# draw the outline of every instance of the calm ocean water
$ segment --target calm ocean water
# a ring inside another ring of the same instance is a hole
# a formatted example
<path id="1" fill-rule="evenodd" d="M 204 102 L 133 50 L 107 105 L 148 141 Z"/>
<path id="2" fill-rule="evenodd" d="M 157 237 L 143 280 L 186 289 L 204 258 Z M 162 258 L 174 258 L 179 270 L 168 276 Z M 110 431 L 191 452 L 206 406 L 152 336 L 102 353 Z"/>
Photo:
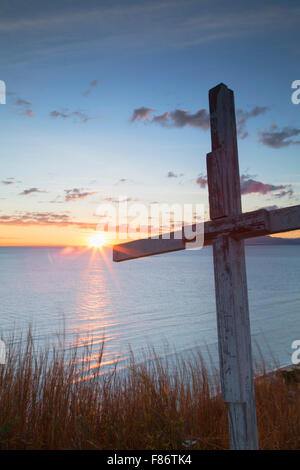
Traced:
<path id="1" fill-rule="evenodd" d="M 102 253 L 88 250 L 53 248 L 11 248 L 0 247 L 0 330 L 5 339 L 10 332 L 25 332 L 31 324 L 37 344 L 52 343 L 57 340 L 57 334 L 64 330 L 66 347 L 71 348 L 77 341 L 81 347 L 88 343 L 91 337 L 96 348 L 105 340 L 104 359 L 108 365 L 118 360 L 122 363 L 128 356 L 129 346 L 137 355 L 148 345 L 153 345 L 158 353 L 166 354 L 166 343 L 171 350 L 176 349 L 177 353 L 184 354 L 197 346 L 208 348 L 217 361 L 217 340 L 212 253 L 211 246 L 198 251 L 190 251 L 174 253 L 117 264 L 113 263 L 110 249 L 106 248 Z M 259 344 L 265 356 L 269 359 L 271 350 L 281 366 L 291 363 L 291 342 L 300 338 L 300 246 L 246 246 L 247 269 L 251 323 L 253 342 Z"/>

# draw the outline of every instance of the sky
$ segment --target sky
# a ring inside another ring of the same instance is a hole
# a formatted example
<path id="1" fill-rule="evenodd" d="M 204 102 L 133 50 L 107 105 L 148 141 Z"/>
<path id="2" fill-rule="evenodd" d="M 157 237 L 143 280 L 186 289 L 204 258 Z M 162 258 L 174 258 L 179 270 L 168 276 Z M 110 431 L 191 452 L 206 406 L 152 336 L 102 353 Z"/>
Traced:
<path id="1" fill-rule="evenodd" d="M 0 245 L 85 245 L 99 222 L 99 206 L 117 201 L 120 196 L 129 201 L 149 205 L 154 202 L 173 204 L 182 203 L 205 204 L 205 215 L 209 217 L 206 172 L 206 154 L 211 151 L 208 108 L 208 90 L 222 82 L 234 91 L 236 111 L 243 211 L 300 205 L 300 104 L 292 103 L 292 83 L 300 78 L 299 22 L 300 18 L 300 5 L 298 1 L 270 1 L 134 0 L 100 1 L 54 0 L 50 2 L 2 0 L 0 8 L 0 79 L 6 84 L 6 104 L 0 104 L 1 140 L 0 175 Z M 289 236 L 300 236 L 299 230 Z"/>

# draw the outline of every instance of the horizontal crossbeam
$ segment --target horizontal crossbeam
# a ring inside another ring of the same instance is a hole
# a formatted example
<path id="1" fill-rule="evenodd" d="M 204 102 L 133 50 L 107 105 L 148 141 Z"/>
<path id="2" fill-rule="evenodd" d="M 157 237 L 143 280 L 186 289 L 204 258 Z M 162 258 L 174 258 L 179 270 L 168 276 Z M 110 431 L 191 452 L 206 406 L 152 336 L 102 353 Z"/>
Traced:
<path id="1" fill-rule="evenodd" d="M 290 231 L 300 229 L 300 205 L 269 211 L 265 209 L 244 213 L 237 215 L 204 222 L 204 246 L 212 244 L 213 240 L 219 235 L 229 235 L 236 239 L 244 239 Z M 198 228 L 194 225 L 178 231 L 163 234 L 156 238 L 151 238 L 141 239 L 113 246 L 113 261 L 118 262 L 175 251 L 185 250 L 187 243 L 191 243 L 196 237 L 197 233 L 196 228 L 203 231 L 203 225 L 198 224 Z M 184 234 L 193 232 L 195 233 L 194 239 L 187 239 Z"/>

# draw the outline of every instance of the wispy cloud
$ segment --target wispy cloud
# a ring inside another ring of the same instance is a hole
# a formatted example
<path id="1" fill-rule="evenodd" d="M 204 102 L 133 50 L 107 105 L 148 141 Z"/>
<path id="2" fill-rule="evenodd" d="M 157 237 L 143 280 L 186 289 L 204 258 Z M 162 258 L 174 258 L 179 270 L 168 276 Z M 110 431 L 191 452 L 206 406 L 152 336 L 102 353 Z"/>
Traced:
<path id="1" fill-rule="evenodd" d="M 300 140 L 294 140 L 291 138 L 300 135 L 300 129 L 298 128 L 286 127 L 280 130 L 276 124 L 272 124 L 269 130 L 265 131 L 261 131 L 260 134 L 259 142 L 269 147 L 276 149 L 293 145 L 300 145 Z"/>
<path id="2" fill-rule="evenodd" d="M 74 118 L 74 121 L 77 121 L 85 123 L 92 119 L 96 119 L 100 116 L 91 116 L 80 110 L 74 111 L 70 111 L 66 110 L 60 111 L 54 110 L 50 112 L 50 116 L 53 118 L 61 118 L 63 119 Z"/>
<path id="3" fill-rule="evenodd" d="M 18 106 L 32 106 L 32 103 L 28 101 L 24 100 L 20 98 L 16 100 L 15 104 Z"/>
<path id="4" fill-rule="evenodd" d="M 90 82 L 89 86 L 86 91 L 85 90 L 82 94 L 87 97 L 95 88 L 97 88 L 99 81 L 99 79 L 95 79 Z"/>
<path id="5" fill-rule="evenodd" d="M 160 115 L 153 116 L 152 123 L 158 124 L 164 126 L 166 126 L 168 124 L 169 120 L 169 113 L 167 112 L 165 112 Z"/>
<path id="6" fill-rule="evenodd" d="M 33 188 L 26 189 L 21 192 L 20 195 L 29 195 L 33 193 L 41 193 L 46 191 L 43 191 L 35 187 L 31 187 Z"/>
<path id="7" fill-rule="evenodd" d="M 280 198 L 287 195 L 290 197 L 293 195 L 293 191 L 290 185 L 277 185 L 266 183 L 253 179 L 254 177 L 250 175 L 246 174 L 241 174 L 241 194 L 248 194 L 255 193 L 265 195 L 275 191 L 280 191 L 273 196 Z"/>
<path id="8" fill-rule="evenodd" d="M 201 128 L 205 130 L 209 129 L 209 114 L 206 109 L 201 109 L 194 113 L 190 113 L 188 110 L 184 110 L 176 109 L 170 112 L 165 112 L 159 115 L 155 115 L 151 118 L 154 108 L 141 107 L 134 110 L 132 115 L 131 122 L 138 121 L 144 121 L 145 123 L 158 124 L 164 127 L 176 127 L 181 128 L 187 126 Z"/>
<path id="9" fill-rule="evenodd" d="M 137 121 L 147 121 L 154 110 L 153 108 L 141 107 L 134 110 L 130 121 L 132 122 Z"/>
<path id="10" fill-rule="evenodd" d="M 28 117 L 33 117 L 35 114 L 33 110 L 31 109 L 27 109 L 29 110 L 25 110 L 23 114 Z"/>
<path id="11" fill-rule="evenodd" d="M 35 113 L 34 112 L 32 108 L 32 102 L 29 101 L 19 97 L 17 95 L 15 92 L 7 92 L 7 96 L 11 98 L 13 101 L 14 111 L 18 114 L 23 115 L 29 117 L 33 117 Z"/>
<path id="12" fill-rule="evenodd" d="M 106 197 L 105 196 L 104 201 L 114 203 L 126 203 L 134 201 L 138 201 L 138 199 L 134 199 L 130 197 L 123 197 L 119 198 L 111 197 Z"/>
<path id="13" fill-rule="evenodd" d="M 143 106 L 134 110 L 131 118 L 131 122 L 138 121 L 143 121 L 144 123 L 161 125 L 163 127 L 173 127 L 182 128 L 186 126 L 208 130 L 210 127 L 210 119 L 209 112 L 205 109 L 200 109 L 194 113 L 183 109 L 176 109 L 172 111 L 166 111 L 160 114 L 153 115 L 154 110 L 156 109 Z M 265 113 L 270 109 L 266 106 L 256 106 L 249 110 L 237 109 L 237 131 L 239 136 L 243 139 L 247 137 L 248 133 L 246 130 L 246 124 L 249 119 L 254 118 Z"/>
<path id="14" fill-rule="evenodd" d="M 280 198 L 285 196 L 289 196 L 290 199 L 294 194 L 294 192 L 291 185 L 287 185 L 286 184 L 285 189 L 280 190 L 279 193 L 275 194 L 276 199 L 277 198 Z"/>
<path id="15" fill-rule="evenodd" d="M 128 183 L 129 181 L 129 179 L 125 178 L 121 178 L 114 184 L 118 184 L 122 183 L 120 184 L 124 183 Z"/>
<path id="16" fill-rule="evenodd" d="M 97 224 L 96 223 L 84 222 L 78 221 L 70 218 L 69 214 L 63 213 L 63 214 L 48 212 L 17 212 L 7 215 L 0 215 L 0 225 L 49 225 L 72 226 L 76 226 L 80 228 L 95 228 Z"/>
<path id="17" fill-rule="evenodd" d="M 56 118 L 61 117 L 59 118 L 65 119 L 69 118 L 71 115 L 71 114 L 58 111 L 55 110 L 50 112 L 50 116 Z"/>
<path id="18" fill-rule="evenodd" d="M 83 199 L 87 197 L 97 193 L 97 191 L 85 191 L 81 190 L 78 188 L 72 188 L 74 189 L 65 190 L 65 201 L 68 202 L 72 201 L 77 200 Z"/>
<path id="19" fill-rule="evenodd" d="M 196 180 L 196 184 L 198 184 L 201 188 L 205 188 L 207 185 L 207 176 L 203 175 L 199 175 L 197 179 Z"/>
<path id="20" fill-rule="evenodd" d="M 169 116 L 172 125 L 176 127 L 183 127 L 187 125 L 192 127 L 196 127 L 201 128 L 205 130 L 209 129 L 209 116 L 208 112 L 204 109 L 199 110 L 193 114 L 186 110 L 181 110 L 177 109 L 170 113 Z"/>
<path id="21" fill-rule="evenodd" d="M 251 194 L 257 194 L 266 195 L 272 193 L 276 198 L 280 198 L 286 196 L 292 197 L 294 193 L 291 184 L 283 185 L 277 185 L 266 183 L 256 180 L 254 175 L 242 174 L 240 177 L 241 193 L 242 195 Z M 200 174 L 196 180 L 196 184 L 205 189 L 208 183 L 206 175 Z"/>
<path id="22" fill-rule="evenodd" d="M 6 180 L 2 180 L 2 184 L 6 185 L 10 185 L 15 183 L 15 178 L 11 177 L 9 178 L 4 179 Z"/>
<path id="23" fill-rule="evenodd" d="M 256 106 L 249 111 L 245 111 L 241 109 L 238 109 L 236 115 L 237 113 L 237 130 L 239 137 L 243 139 L 247 137 L 249 135 L 245 128 L 246 127 L 246 123 L 250 118 L 254 118 L 267 112 L 270 109 L 266 106 Z"/>
<path id="24" fill-rule="evenodd" d="M 182 173 L 178 173 L 180 174 L 175 173 L 172 171 L 168 171 L 167 175 L 165 175 L 169 178 L 176 178 L 184 176 L 184 174 Z"/>
<path id="25" fill-rule="evenodd" d="M 81 6 L 67 9 L 57 7 L 54 13 L 50 11 L 45 12 L 36 5 L 34 15 L 32 11 L 33 6 L 12 16 L 2 14 L 0 22 L 0 33 L 22 33 L 25 40 L 27 31 L 30 41 L 35 35 L 42 40 L 43 49 L 51 50 L 53 43 L 52 36 L 61 37 L 66 33 L 71 38 L 67 45 L 65 41 L 55 47 L 55 52 L 69 50 L 75 47 L 77 51 L 81 45 L 82 49 L 90 48 L 93 39 L 95 49 L 101 45 L 119 47 L 144 47 L 148 45 L 154 45 L 161 48 L 166 47 L 179 48 L 198 45 L 229 38 L 248 36 L 252 37 L 267 29 L 279 32 L 298 27 L 299 9 L 298 5 L 263 5 L 258 9 L 255 4 L 243 7 L 218 4 L 218 8 L 211 11 L 210 2 L 197 2 L 193 0 L 186 0 L 164 1 L 147 3 L 139 2 L 115 6 L 102 6 L 88 9 Z"/>

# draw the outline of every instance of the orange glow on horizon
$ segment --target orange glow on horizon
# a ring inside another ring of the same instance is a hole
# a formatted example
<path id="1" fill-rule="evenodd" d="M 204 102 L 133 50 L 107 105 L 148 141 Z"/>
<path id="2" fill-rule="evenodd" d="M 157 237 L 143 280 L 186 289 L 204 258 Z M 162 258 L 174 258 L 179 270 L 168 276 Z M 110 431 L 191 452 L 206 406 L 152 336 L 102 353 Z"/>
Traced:
<path id="1" fill-rule="evenodd" d="M 111 246 L 115 244 L 122 244 L 133 240 L 133 237 L 124 238 L 122 239 L 114 233 L 108 232 L 98 232 L 92 229 L 88 229 L 71 226 L 65 226 L 53 224 L 49 225 L 1 224 L 0 231 L 0 246 L 51 246 L 92 248 L 88 240 L 98 234 L 106 239 L 98 248 L 106 246 Z M 300 238 L 300 230 L 297 230 L 289 232 L 275 234 L 271 237 L 290 238 Z M 148 233 L 140 233 L 134 238 L 147 238 Z"/>
<path id="2" fill-rule="evenodd" d="M 96 233 L 87 238 L 87 243 L 90 248 L 100 248 L 108 243 L 108 240 L 104 233 Z"/>

